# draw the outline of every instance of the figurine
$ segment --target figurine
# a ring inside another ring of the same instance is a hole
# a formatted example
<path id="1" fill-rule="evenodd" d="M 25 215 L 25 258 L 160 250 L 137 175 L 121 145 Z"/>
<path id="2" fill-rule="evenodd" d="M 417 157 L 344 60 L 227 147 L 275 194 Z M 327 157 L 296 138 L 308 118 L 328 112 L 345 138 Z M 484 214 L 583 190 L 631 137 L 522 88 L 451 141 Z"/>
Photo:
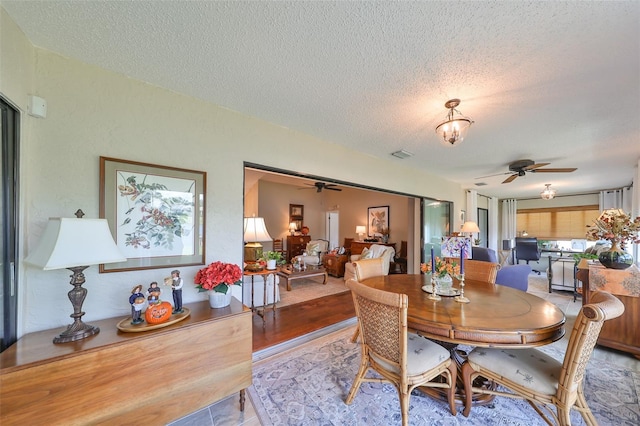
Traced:
<path id="1" fill-rule="evenodd" d="M 144 304 L 145 298 L 142 292 L 142 285 L 136 285 L 131 291 L 131 295 L 129 298 L 129 302 L 131 306 L 131 312 L 132 320 L 131 324 L 139 324 L 143 322 L 141 318 L 141 312 Z"/>
<path id="2" fill-rule="evenodd" d="M 183 281 L 180 277 L 180 270 L 172 270 L 171 275 L 173 281 L 172 285 L 172 289 L 174 305 L 174 309 L 172 313 L 174 314 L 183 312 L 182 303 L 182 293 Z"/>
<path id="3" fill-rule="evenodd" d="M 160 303 L 160 298 L 161 290 L 158 286 L 158 283 L 154 281 L 154 282 L 150 283 L 150 286 L 147 291 L 148 299 L 150 305 Z"/>

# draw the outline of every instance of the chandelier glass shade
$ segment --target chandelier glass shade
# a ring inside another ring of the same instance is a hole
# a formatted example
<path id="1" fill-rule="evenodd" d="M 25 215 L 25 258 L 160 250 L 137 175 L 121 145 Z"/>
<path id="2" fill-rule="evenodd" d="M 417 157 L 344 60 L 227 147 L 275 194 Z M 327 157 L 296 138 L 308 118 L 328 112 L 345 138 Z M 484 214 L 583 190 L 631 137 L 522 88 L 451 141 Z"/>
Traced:
<path id="1" fill-rule="evenodd" d="M 545 184 L 545 188 L 540 194 L 541 198 L 547 200 L 553 199 L 554 198 L 556 194 L 556 190 L 550 188 L 551 184 Z"/>
<path id="2" fill-rule="evenodd" d="M 449 109 L 449 112 L 445 120 L 438 125 L 435 130 L 445 144 L 453 146 L 454 145 L 462 142 L 466 136 L 468 129 L 473 122 L 470 118 L 464 116 L 459 111 L 455 109 L 460 103 L 460 99 L 451 99 L 445 103 L 445 107 Z"/>

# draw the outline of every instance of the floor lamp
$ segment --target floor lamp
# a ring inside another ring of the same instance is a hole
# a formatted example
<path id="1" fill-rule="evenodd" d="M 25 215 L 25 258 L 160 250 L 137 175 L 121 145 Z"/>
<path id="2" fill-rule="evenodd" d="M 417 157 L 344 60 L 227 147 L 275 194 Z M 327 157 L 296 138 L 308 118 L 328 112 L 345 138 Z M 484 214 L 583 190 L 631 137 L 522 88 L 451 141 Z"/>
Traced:
<path id="1" fill-rule="evenodd" d="M 92 265 L 127 261 L 118 248 L 113 239 L 106 219 L 56 218 L 50 218 L 38 246 L 25 258 L 25 262 L 43 270 L 68 269 L 73 272 L 70 283 L 73 287 L 67 294 L 75 312 L 71 316 L 74 320 L 61 335 L 54 338 L 53 343 L 64 343 L 83 339 L 100 332 L 100 328 L 84 323 L 81 319 L 84 314 L 82 306 L 87 294 L 87 290 L 81 286 L 85 283 L 85 277 L 83 271 Z M 75 214 L 80 217 L 84 214 L 80 210 Z"/>
<path id="2" fill-rule="evenodd" d="M 244 250 L 244 254 L 245 270 L 254 272 L 262 270 L 262 268 L 257 262 L 262 255 L 263 247 L 259 242 L 273 241 L 267 230 L 263 218 L 259 217 L 246 217 L 244 220 L 244 239 L 245 243 Z"/>

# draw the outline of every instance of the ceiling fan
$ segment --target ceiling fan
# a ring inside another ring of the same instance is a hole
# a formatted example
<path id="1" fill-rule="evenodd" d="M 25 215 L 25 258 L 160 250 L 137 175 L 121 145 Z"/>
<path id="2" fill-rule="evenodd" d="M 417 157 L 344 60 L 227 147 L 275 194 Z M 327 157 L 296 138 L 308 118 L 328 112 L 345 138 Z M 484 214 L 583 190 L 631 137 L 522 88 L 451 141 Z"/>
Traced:
<path id="1" fill-rule="evenodd" d="M 503 181 L 502 184 L 510 183 L 518 177 L 525 176 L 526 172 L 535 173 L 566 173 L 575 171 L 578 168 L 543 168 L 551 163 L 536 163 L 532 160 L 528 159 L 524 159 L 513 162 L 509 164 L 509 172 L 502 173 L 476 178 L 477 179 L 500 175 L 507 174 L 511 175 Z"/>
<path id="2" fill-rule="evenodd" d="M 313 184 L 304 184 L 309 186 L 309 188 L 297 188 L 300 189 L 311 189 L 315 188 L 318 193 L 322 192 L 323 189 L 337 191 L 341 191 L 343 190 L 339 188 L 338 189 L 336 184 L 329 184 L 322 182 L 316 182 Z"/>

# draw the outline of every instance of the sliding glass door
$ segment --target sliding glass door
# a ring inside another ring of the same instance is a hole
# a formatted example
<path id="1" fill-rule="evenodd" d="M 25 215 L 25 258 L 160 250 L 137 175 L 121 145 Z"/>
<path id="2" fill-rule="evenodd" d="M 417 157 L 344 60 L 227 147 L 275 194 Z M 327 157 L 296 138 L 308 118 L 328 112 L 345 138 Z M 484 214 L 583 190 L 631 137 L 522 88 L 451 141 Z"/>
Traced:
<path id="1" fill-rule="evenodd" d="M 452 202 L 441 201 L 425 198 L 422 201 L 422 216 L 423 252 L 421 258 L 423 262 L 429 255 L 432 247 L 436 256 L 440 256 L 441 252 L 441 243 L 444 237 L 450 234 L 452 221 L 451 219 Z"/>

